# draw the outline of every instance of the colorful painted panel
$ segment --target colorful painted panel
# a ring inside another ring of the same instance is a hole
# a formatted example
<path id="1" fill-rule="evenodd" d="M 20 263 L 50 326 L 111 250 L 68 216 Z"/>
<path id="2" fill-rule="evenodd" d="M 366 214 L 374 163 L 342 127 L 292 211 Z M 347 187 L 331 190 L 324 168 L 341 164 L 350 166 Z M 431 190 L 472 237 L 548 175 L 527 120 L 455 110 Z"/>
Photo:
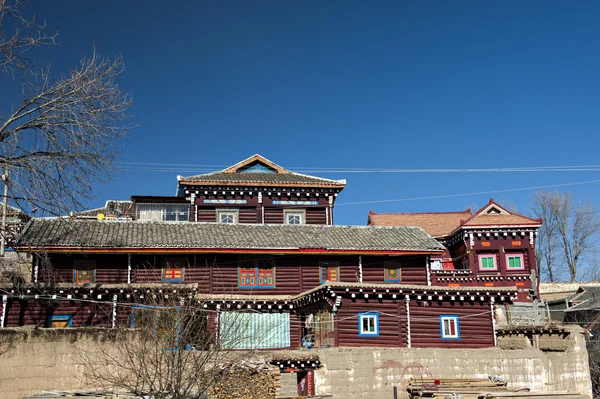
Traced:
<path id="1" fill-rule="evenodd" d="M 185 259 L 181 258 L 174 259 L 165 259 L 163 264 L 162 279 L 163 282 L 183 282 L 185 277 L 185 269 L 184 267 L 185 263 Z"/>
<path id="2" fill-rule="evenodd" d="M 72 326 L 72 316 L 66 315 L 55 315 L 53 316 L 49 316 L 48 318 L 47 327 L 52 328 L 71 328 Z"/>
<path id="3" fill-rule="evenodd" d="M 273 260 L 259 260 L 258 262 L 257 275 L 258 279 L 257 286 L 260 288 L 274 288 L 275 284 L 275 269 L 273 265 Z"/>
<path id="4" fill-rule="evenodd" d="M 261 260 L 250 260 L 242 261 L 238 269 L 238 288 L 275 288 L 275 269 L 273 259 L 263 259 Z"/>
<path id="5" fill-rule="evenodd" d="M 74 274 L 73 272 L 74 279 L 74 283 L 95 283 L 95 272 L 96 266 L 95 261 L 82 260 L 74 261 Z"/>
<path id="6" fill-rule="evenodd" d="M 320 262 L 320 283 L 324 283 L 328 281 L 332 282 L 336 282 L 340 281 L 339 276 L 339 266 L 338 262 Z"/>
<path id="7" fill-rule="evenodd" d="M 384 267 L 384 282 L 397 283 L 401 282 L 401 272 L 400 263 L 394 262 L 385 262 Z"/>

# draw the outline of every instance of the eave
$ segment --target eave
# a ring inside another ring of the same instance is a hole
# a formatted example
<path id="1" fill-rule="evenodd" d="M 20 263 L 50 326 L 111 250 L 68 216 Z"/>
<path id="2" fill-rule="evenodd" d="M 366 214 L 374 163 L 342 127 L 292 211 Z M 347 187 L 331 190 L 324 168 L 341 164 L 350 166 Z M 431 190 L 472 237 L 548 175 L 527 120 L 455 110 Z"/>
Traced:
<path id="1" fill-rule="evenodd" d="M 188 181 L 182 180 L 178 182 L 180 185 L 195 186 L 234 186 L 241 187 L 239 186 L 268 187 L 294 187 L 327 188 L 341 189 L 345 187 L 345 184 L 337 184 L 325 183 L 321 184 L 311 183 L 287 183 L 265 182 L 242 182 L 220 181 Z"/>
<path id="2" fill-rule="evenodd" d="M 354 255 L 432 255 L 443 254 L 443 250 L 418 251 L 404 250 L 334 249 L 304 248 L 284 248 L 262 249 L 240 248 L 139 248 L 135 247 L 125 248 L 112 248 L 108 247 L 102 248 L 70 247 L 51 246 L 37 247 L 29 246 L 27 247 L 16 247 L 15 250 L 22 252 L 76 253 L 97 253 L 101 254 L 106 253 L 152 253 L 156 254 L 169 253 L 223 253 L 246 254 L 269 254 L 274 255 L 283 254 L 303 254 Z"/>

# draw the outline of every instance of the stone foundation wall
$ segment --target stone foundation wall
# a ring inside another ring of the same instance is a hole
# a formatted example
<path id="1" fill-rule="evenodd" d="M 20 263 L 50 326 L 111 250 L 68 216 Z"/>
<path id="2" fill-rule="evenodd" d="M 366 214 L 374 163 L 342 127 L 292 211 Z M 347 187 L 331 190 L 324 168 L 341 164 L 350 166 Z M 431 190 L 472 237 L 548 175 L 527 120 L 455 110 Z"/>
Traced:
<path id="1" fill-rule="evenodd" d="M 393 397 L 393 387 L 397 385 L 400 398 L 407 398 L 406 388 L 409 378 L 463 378 L 497 376 L 507 381 L 510 388 L 528 387 L 533 390 L 546 392 L 562 390 L 577 391 L 591 397 L 591 388 L 586 348 L 583 335 L 571 328 L 571 334 L 565 338 L 555 337 L 540 337 L 537 344 L 541 349 L 536 348 L 526 336 L 499 340 L 501 347 L 485 349 L 467 349 L 351 348 L 333 348 L 316 351 L 323 366 L 315 372 L 315 386 L 317 395 L 332 394 L 334 399 L 389 399 Z M 18 399 L 51 390 L 89 389 L 81 375 L 81 357 L 76 354 L 100 336 L 104 338 L 112 330 L 24 330 L 2 329 L 0 333 L 0 396 L 4 399 Z"/>
<path id="2" fill-rule="evenodd" d="M 399 398 L 408 399 L 406 388 L 410 378 L 485 378 L 496 375 L 506 381 L 511 389 L 527 387 L 534 391 L 550 392 L 555 391 L 576 391 L 591 398 L 591 385 L 585 339 L 580 331 L 572 332 L 567 336 L 540 336 L 537 344 L 542 349 L 536 349 L 526 336 L 505 337 L 498 343 L 503 347 L 515 349 L 490 348 L 486 349 L 416 349 L 402 348 L 381 350 L 377 348 L 334 348 L 317 351 L 323 367 L 316 372 L 315 378 L 316 394 L 332 394 L 334 399 L 350 398 L 355 399 L 389 399 L 393 397 L 393 387 L 398 386 Z"/>

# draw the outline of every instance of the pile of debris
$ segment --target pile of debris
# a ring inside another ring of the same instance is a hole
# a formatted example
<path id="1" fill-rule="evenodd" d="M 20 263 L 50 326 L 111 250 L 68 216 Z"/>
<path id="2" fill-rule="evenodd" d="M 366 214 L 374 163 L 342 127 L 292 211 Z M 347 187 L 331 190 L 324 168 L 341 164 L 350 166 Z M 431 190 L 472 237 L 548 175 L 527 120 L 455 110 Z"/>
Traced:
<path id="1" fill-rule="evenodd" d="M 493 394 L 497 392 L 507 392 L 506 382 L 496 378 L 480 379 L 475 378 L 469 379 L 415 379 L 411 378 L 407 389 L 411 399 L 430 398 L 461 397 L 464 399 L 474 399 L 478 398 L 480 394 Z"/>
<path id="2" fill-rule="evenodd" d="M 440 399 L 585 399 L 588 397 L 575 392 L 562 391 L 558 392 L 532 392 L 527 388 L 519 389 L 513 392 L 507 388 L 506 382 L 497 377 L 490 377 L 486 379 L 422 379 L 410 379 L 407 390 L 411 399 L 439 398 Z"/>
<path id="3" fill-rule="evenodd" d="M 280 373 L 277 367 L 270 366 L 261 370 L 243 367 L 235 367 L 224 370 L 219 376 L 216 383 L 209 389 L 209 397 L 212 399 L 269 399 L 279 397 L 280 387 Z"/>

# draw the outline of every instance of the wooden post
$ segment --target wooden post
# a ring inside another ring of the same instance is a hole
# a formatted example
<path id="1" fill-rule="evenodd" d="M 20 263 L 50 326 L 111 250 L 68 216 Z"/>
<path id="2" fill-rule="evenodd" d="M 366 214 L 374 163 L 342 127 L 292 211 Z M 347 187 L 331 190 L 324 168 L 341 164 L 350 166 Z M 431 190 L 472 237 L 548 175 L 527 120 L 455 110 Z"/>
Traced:
<path id="1" fill-rule="evenodd" d="M 8 189 L 8 167 L 5 166 L 5 172 L 3 176 L 2 174 L 2 179 L 4 183 L 4 189 L 2 207 L 3 211 L 2 218 L 2 233 L 0 239 L 0 256 L 4 258 L 5 252 L 6 238 L 7 232 L 6 227 L 7 229 L 7 211 L 8 203 L 7 205 Z"/>

